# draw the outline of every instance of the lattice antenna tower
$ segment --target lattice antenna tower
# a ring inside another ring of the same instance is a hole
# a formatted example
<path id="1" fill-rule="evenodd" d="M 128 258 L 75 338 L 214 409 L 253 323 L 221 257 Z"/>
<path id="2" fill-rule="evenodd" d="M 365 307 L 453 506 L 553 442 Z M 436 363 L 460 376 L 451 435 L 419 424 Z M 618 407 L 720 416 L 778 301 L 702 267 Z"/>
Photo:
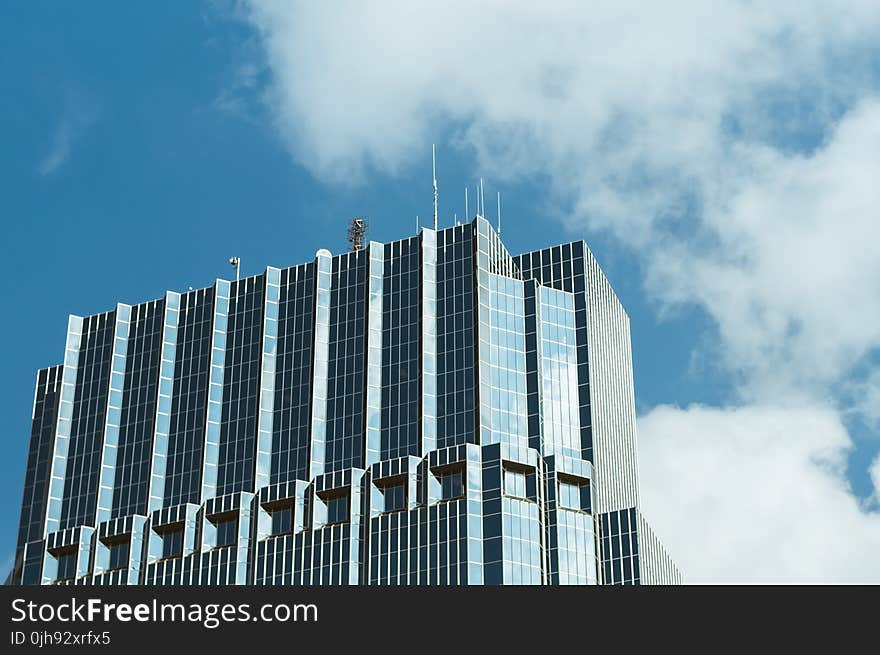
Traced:
<path id="1" fill-rule="evenodd" d="M 363 218 L 354 218 L 349 225 L 347 231 L 348 240 L 352 246 L 352 250 L 356 252 L 364 248 L 365 236 L 367 229 L 367 221 Z"/>

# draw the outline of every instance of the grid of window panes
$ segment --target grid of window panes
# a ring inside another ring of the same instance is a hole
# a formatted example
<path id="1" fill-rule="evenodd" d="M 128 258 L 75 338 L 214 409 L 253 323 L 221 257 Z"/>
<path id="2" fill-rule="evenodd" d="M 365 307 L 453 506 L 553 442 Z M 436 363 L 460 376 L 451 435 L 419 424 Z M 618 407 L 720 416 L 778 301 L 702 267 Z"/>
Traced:
<path id="1" fill-rule="evenodd" d="M 525 327 L 522 283 L 517 280 L 488 274 L 488 294 L 480 297 L 486 299 L 488 324 L 480 325 L 480 360 L 488 363 L 488 378 L 489 396 L 480 398 L 482 427 L 489 430 L 487 436 L 484 432 L 482 444 L 503 443 L 528 447 L 528 417 L 526 387 Z M 481 387 L 481 397 L 485 390 Z"/>
<path id="2" fill-rule="evenodd" d="M 600 515 L 600 525 L 602 562 L 604 578 L 604 584 L 625 585 L 640 585 L 640 575 L 637 512 L 636 508 L 630 508 L 611 512 Z"/>
<path id="3" fill-rule="evenodd" d="M 164 299 L 134 306 L 131 311 L 129 339 L 126 360 L 112 510 L 111 518 L 146 513 L 152 453 L 152 443 L 156 410 L 158 371 L 160 361 L 164 311 Z"/>
<path id="4" fill-rule="evenodd" d="M 592 505 L 589 481 L 577 478 L 560 475 L 558 478 L 558 490 L 559 505 L 565 508 L 585 512 L 592 512 Z"/>
<path id="5" fill-rule="evenodd" d="M 312 332 L 314 291 L 314 264 L 310 264 L 282 270 L 281 277 L 278 328 L 278 349 L 276 361 L 275 393 L 270 483 L 286 482 L 295 479 L 308 479 L 309 450 L 309 429 L 311 386 Z"/>
<path id="6" fill-rule="evenodd" d="M 440 485 L 441 500 L 446 501 L 458 499 L 464 497 L 464 473 L 462 469 L 456 468 L 450 468 L 437 473 L 436 476 Z"/>
<path id="7" fill-rule="evenodd" d="M 236 544 L 238 533 L 238 519 L 235 517 L 227 517 L 215 522 L 216 536 L 215 546 L 219 548 Z"/>
<path id="8" fill-rule="evenodd" d="M 62 375 L 62 366 L 57 366 L 38 371 L 28 457 L 20 521 L 18 547 L 19 552 L 27 542 L 42 538 L 43 515 L 45 508 L 46 495 L 45 491 L 50 471 L 50 462 L 54 437 Z"/>
<path id="9" fill-rule="evenodd" d="M 523 469 L 517 468 L 505 467 L 503 471 L 503 483 L 504 493 L 509 496 L 522 499 L 527 499 L 527 478 L 529 473 Z"/>
<path id="10" fill-rule="evenodd" d="M 407 487 L 406 480 L 402 478 L 398 478 L 390 481 L 383 485 L 380 491 L 382 495 L 382 511 L 388 513 L 402 510 L 406 508 L 407 504 Z"/>
<path id="11" fill-rule="evenodd" d="M 540 346 L 538 341 L 540 334 L 538 321 L 539 287 L 533 280 L 523 283 L 523 296 L 525 331 L 526 387 L 526 394 L 528 414 L 527 421 L 529 440 L 529 446 L 543 453 L 542 437 L 542 422 L 540 397 L 542 385 L 542 373 L 540 367 Z"/>
<path id="12" fill-rule="evenodd" d="M 521 272 L 524 279 L 536 279 L 542 285 L 574 294 L 574 299 L 578 385 L 579 418 L 581 456 L 589 461 L 593 461 L 592 423 L 590 409 L 589 377 L 587 343 L 587 329 L 586 286 L 583 242 L 579 241 L 519 255 L 514 257 L 514 262 Z"/>
<path id="13" fill-rule="evenodd" d="M 420 241 L 417 237 L 388 244 L 384 248 L 382 341 L 381 460 L 419 454 L 420 356 Z"/>
<path id="14" fill-rule="evenodd" d="M 295 534 L 278 533 L 274 538 L 259 541 L 255 545 L 254 585 L 288 585 L 293 583 L 294 569 L 300 567 L 299 560 L 294 561 L 294 553 L 302 554 L 302 542 L 305 535 L 312 531 Z"/>
<path id="15" fill-rule="evenodd" d="M 237 570 L 241 567 L 241 563 L 237 560 L 237 550 L 232 548 L 222 548 L 204 553 L 193 563 L 197 565 L 192 572 L 193 579 L 192 584 L 198 584 L 219 585 L 235 583 Z"/>
<path id="16" fill-rule="evenodd" d="M 114 570 L 127 567 L 129 559 L 130 543 L 127 539 L 123 541 L 116 541 L 109 544 L 109 561 L 108 570 Z"/>
<path id="17" fill-rule="evenodd" d="M 559 503 L 561 507 L 580 511 L 580 487 L 575 483 L 559 480 Z"/>
<path id="18" fill-rule="evenodd" d="M 469 442 L 476 443 L 475 426 L 475 392 L 473 266 L 473 225 L 469 224 L 437 232 L 437 262 L 436 266 L 437 286 L 437 449 Z"/>
<path id="19" fill-rule="evenodd" d="M 556 550 L 558 565 L 559 584 L 572 585 L 596 584 L 596 562 L 593 520 L 590 515 L 582 512 L 570 510 L 563 507 L 557 507 L 555 531 L 556 535 Z"/>
<path id="20" fill-rule="evenodd" d="M 57 557 L 57 569 L 56 580 L 61 581 L 73 579 L 76 575 L 77 571 L 77 555 L 76 551 L 60 553 Z"/>
<path id="21" fill-rule="evenodd" d="M 103 441 L 116 311 L 84 318 L 78 372 L 75 391 L 60 527 L 61 529 L 92 523 L 95 517 L 101 460 L 103 452 Z"/>
<path id="22" fill-rule="evenodd" d="M 327 520 L 325 524 L 329 525 L 348 521 L 349 515 L 349 495 L 341 493 L 332 496 L 326 499 Z"/>
<path id="23" fill-rule="evenodd" d="M 292 506 L 276 507 L 270 511 L 271 523 L 271 536 L 278 536 L 291 533 L 293 524 L 293 510 Z"/>
<path id="24" fill-rule="evenodd" d="M 332 260 L 329 332 L 326 440 L 325 450 L 326 472 L 362 466 L 362 445 L 365 380 L 365 335 L 366 275 L 367 250 L 340 255 Z"/>
<path id="25" fill-rule="evenodd" d="M 200 503 L 202 462 L 211 343 L 214 291 L 213 287 L 189 292 L 181 296 L 175 360 L 172 405 L 170 422 L 164 502 L 165 506 L 189 502 Z"/>
<path id="26" fill-rule="evenodd" d="M 501 473 L 500 535 L 491 534 L 492 538 L 500 536 L 501 553 L 497 551 L 499 539 L 492 539 L 484 548 L 487 564 L 500 561 L 501 579 L 491 579 L 490 583 L 523 584 L 542 584 L 544 567 L 541 506 L 538 502 L 538 487 L 541 483 L 534 467 L 499 461 L 483 467 L 484 502 L 498 497 L 497 478 L 499 469 Z M 500 566 L 496 565 L 488 567 L 497 572 Z M 495 503 L 487 503 L 485 511 Z"/>
<path id="27" fill-rule="evenodd" d="M 367 584 L 417 584 L 450 585 L 467 583 L 467 502 L 462 499 L 428 506 L 420 506 L 408 512 L 395 512 L 382 514 L 370 520 L 368 571 L 365 576 Z"/>
<path id="28" fill-rule="evenodd" d="M 237 549 L 219 548 L 204 552 L 196 552 L 184 558 L 172 557 L 151 563 L 146 568 L 145 579 L 147 585 L 215 585 L 234 584 L 243 564 L 237 560 Z"/>
<path id="29" fill-rule="evenodd" d="M 262 348 L 262 336 L 265 277 L 261 275 L 244 279 L 232 284 L 230 293 L 224 368 L 220 450 L 216 494 L 220 495 L 242 491 L 253 491 L 254 477 L 254 461 Z"/>
<path id="30" fill-rule="evenodd" d="M 502 499 L 503 543 L 503 558 L 504 582 L 508 584 L 542 584 L 541 530 L 540 509 L 538 504 L 522 498 L 516 498 L 506 495 Z"/>
<path id="31" fill-rule="evenodd" d="M 183 542 L 183 526 L 168 530 L 162 534 L 162 558 L 178 557 L 182 554 Z"/>
<path id="32" fill-rule="evenodd" d="M 539 287 L 540 301 L 541 368 L 542 382 L 542 417 L 545 455 L 559 454 L 575 458 L 581 457 L 579 418 L 577 347 L 574 317 L 574 297 L 570 294 L 546 287 Z"/>
<path id="33" fill-rule="evenodd" d="M 487 220 L 479 217 L 475 222 L 478 238 L 477 256 L 479 269 L 484 270 L 490 273 L 519 280 L 523 279 L 518 267 L 501 240 L 499 234 L 495 231 Z"/>
<path id="34" fill-rule="evenodd" d="M 288 568 L 291 572 L 291 584 L 298 585 L 318 584 L 327 585 L 348 584 L 350 570 L 353 563 L 349 555 L 351 546 L 352 532 L 352 525 L 346 522 L 326 526 L 321 529 L 308 531 L 296 535 L 290 561 L 297 562 L 296 566 Z M 355 530 L 359 529 L 356 525 Z"/>

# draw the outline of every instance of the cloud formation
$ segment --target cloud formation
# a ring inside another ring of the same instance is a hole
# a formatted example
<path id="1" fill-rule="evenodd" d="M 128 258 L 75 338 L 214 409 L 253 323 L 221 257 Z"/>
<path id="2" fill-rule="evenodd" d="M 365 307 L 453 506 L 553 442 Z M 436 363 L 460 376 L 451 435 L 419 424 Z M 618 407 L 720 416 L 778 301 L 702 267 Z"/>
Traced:
<path id="1" fill-rule="evenodd" d="M 735 382 L 737 408 L 658 408 L 643 417 L 641 467 L 660 533 L 693 579 L 797 579 L 850 579 L 857 569 L 876 580 L 880 565 L 866 547 L 875 546 L 876 516 L 861 510 L 845 481 L 840 463 L 850 447 L 841 412 L 876 420 L 879 375 L 873 361 L 880 346 L 880 263 L 875 246 L 880 236 L 880 81 L 876 67 L 880 13 L 877 2 L 806 3 L 680 2 L 655 6 L 631 2 L 556 2 L 552 12 L 531 3 L 297 3 L 251 0 L 246 14 L 262 40 L 271 82 L 265 93 L 276 129 L 294 158 L 322 179 L 336 182 L 361 178 L 376 170 L 392 174 L 408 164 L 440 128 L 451 131 L 455 142 L 481 170 L 497 179 L 547 178 L 559 218 L 580 232 L 607 232 L 642 261 L 648 295 L 662 310 L 694 304 L 715 320 L 719 338 L 716 357 Z M 772 461 L 780 474 L 743 465 L 743 480 L 756 488 L 749 539 L 733 534 L 746 526 L 712 475 L 723 476 L 740 446 L 751 450 L 731 462 Z M 791 520 L 804 558 L 798 559 L 756 541 Z M 825 540 L 805 497 L 827 500 L 820 512 L 859 543 L 844 547 Z M 857 558 L 845 567 L 833 567 L 825 550 L 836 548 L 835 556 Z M 657 483 L 703 466 L 676 486 Z M 719 522 L 717 510 L 734 511 L 732 522 Z M 692 515 L 667 510 L 687 504 Z"/>
<path id="2" fill-rule="evenodd" d="M 53 173 L 66 164 L 71 155 L 73 146 L 89 128 L 91 128 L 97 119 L 97 106 L 90 97 L 80 92 L 67 92 L 61 115 L 53 133 L 49 150 L 40 162 L 37 169 L 40 175 L 46 176 Z"/>
<path id="3" fill-rule="evenodd" d="M 816 407 L 784 408 L 758 404 L 735 408 L 690 407 L 683 409 L 665 406 L 656 408 L 640 421 L 642 502 L 647 515 L 663 528 L 664 544 L 680 559 L 686 559 L 686 581 L 693 583 L 819 583 L 831 581 L 842 583 L 880 583 L 880 566 L 876 561 L 880 546 L 880 515 L 854 497 L 845 476 L 845 461 L 851 441 L 835 410 Z M 880 483 L 880 465 L 875 464 L 875 484 Z"/>

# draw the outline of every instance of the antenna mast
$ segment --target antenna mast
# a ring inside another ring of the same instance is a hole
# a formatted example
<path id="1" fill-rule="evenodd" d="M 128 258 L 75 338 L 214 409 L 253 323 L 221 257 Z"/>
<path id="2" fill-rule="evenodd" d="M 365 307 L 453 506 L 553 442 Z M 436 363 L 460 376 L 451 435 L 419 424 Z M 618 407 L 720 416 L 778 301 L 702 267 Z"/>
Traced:
<path id="1" fill-rule="evenodd" d="M 466 221 L 469 220 L 469 210 L 468 193 L 468 189 L 466 185 L 464 190 L 465 204 L 465 212 L 464 216 Z"/>
<path id="2" fill-rule="evenodd" d="M 432 161 L 433 183 L 433 210 L 434 230 L 438 231 L 438 187 L 436 175 L 436 168 L 435 145 L 432 143 Z"/>
<path id="3" fill-rule="evenodd" d="M 485 209 L 483 189 L 483 178 L 480 176 L 479 194 L 480 208 L 479 215 L 485 217 Z"/>
<path id="4" fill-rule="evenodd" d="M 356 252 L 364 248 L 364 237 L 366 232 L 367 226 L 366 220 L 362 218 L 354 218 L 347 229 L 348 240 L 352 245 L 352 250 Z"/>
<path id="5" fill-rule="evenodd" d="M 501 235 L 501 209 L 500 190 L 497 194 L 497 206 L 498 232 L 499 238 Z"/>

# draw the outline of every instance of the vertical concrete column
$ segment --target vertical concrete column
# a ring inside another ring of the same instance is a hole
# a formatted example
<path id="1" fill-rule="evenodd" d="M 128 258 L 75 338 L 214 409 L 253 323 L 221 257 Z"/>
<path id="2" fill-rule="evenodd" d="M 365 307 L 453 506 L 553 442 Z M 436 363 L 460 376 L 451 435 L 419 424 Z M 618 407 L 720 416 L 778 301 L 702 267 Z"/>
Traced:
<path id="1" fill-rule="evenodd" d="M 204 439 L 201 502 L 216 496 L 216 491 L 219 463 L 219 450 L 221 426 L 223 391 L 224 371 L 230 291 L 230 285 L 228 281 L 217 279 L 215 285 L 214 314 L 213 314 L 206 422 Z"/>
<path id="2" fill-rule="evenodd" d="M 131 315 L 131 306 L 119 303 L 116 307 L 114 333 L 112 345 L 111 363 L 105 420 L 96 510 L 95 525 L 110 519 L 111 515 L 115 482 L 120 427 Z"/>
<path id="3" fill-rule="evenodd" d="M 71 432 L 71 425 L 82 335 L 83 321 L 81 317 L 71 315 L 69 319 L 62 375 L 61 394 L 52 455 L 50 464 L 51 468 L 44 537 L 60 528 L 60 522 L 69 444 Z"/>
<path id="4" fill-rule="evenodd" d="M 164 496 L 174 377 L 180 307 L 180 294 L 166 291 L 159 373 L 158 394 L 152 446 L 151 469 L 147 512 L 149 513 L 162 507 Z"/>
<path id="5" fill-rule="evenodd" d="M 383 308 L 384 244 L 370 241 L 368 248 L 369 252 L 366 309 L 367 326 L 366 333 L 366 406 L 364 448 L 364 467 L 381 460 L 381 423 Z"/>
<path id="6" fill-rule="evenodd" d="M 281 271 L 277 268 L 267 267 L 265 277 L 263 333 L 257 431 L 254 484 L 255 491 L 269 484 L 271 469 L 271 459 L 273 430 L 277 345 Z"/>

